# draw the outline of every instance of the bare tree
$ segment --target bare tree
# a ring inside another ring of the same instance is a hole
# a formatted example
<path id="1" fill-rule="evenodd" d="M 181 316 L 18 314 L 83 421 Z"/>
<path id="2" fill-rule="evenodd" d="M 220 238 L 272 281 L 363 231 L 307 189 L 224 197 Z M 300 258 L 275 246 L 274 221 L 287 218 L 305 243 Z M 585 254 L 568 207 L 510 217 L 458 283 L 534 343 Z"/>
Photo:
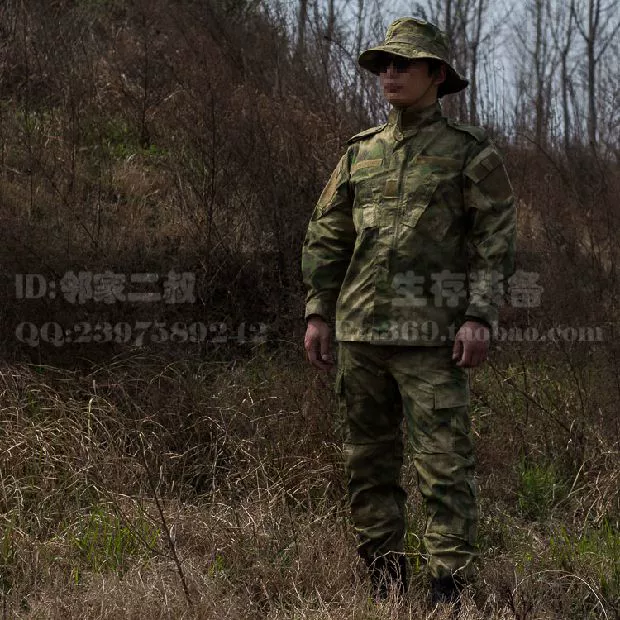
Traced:
<path id="1" fill-rule="evenodd" d="M 596 99 L 597 95 L 597 71 L 602 57 L 620 30 L 620 19 L 618 19 L 619 0 L 612 0 L 605 6 L 601 0 L 587 0 L 587 7 L 583 7 L 584 1 L 577 0 L 571 3 L 571 11 L 577 28 L 585 43 L 587 64 L 587 93 L 588 107 L 587 124 L 588 140 L 591 148 L 595 149 L 598 138 L 598 123 Z"/>
<path id="2" fill-rule="evenodd" d="M 424 15 L 428 14 L 429 19 L 445 31 L 451 43 L 450 56 L 449 61 L 459 70 L 469 66 L 469 48 L 466 34 L 471 18 L 471 10 L 476 0 L 429 0 L 426 10 L 422 11 Z M 464 92 L 445 101 L 444 109 L 448 115 L 458 115 L 463 118 L 467 118 L 467 99 Z"/>
<path id="3" fill-rule="evenodd" d="M 525 7 L 525 20 L 519 14 L 514 17 L 521 23 L 515 23 L 514 31 L 518 53 L 518 62 L 521 66 L 518 88 L 525 89 L 534 105 L 534 136 L 536 143 L 540 146 L 546 146 L 549 135 L 549 125 L 551 113 L 551 89 L 553 70 L 555 63 L 555 49 L 549 45 L 549 25 L 548 12 L 546 8 L 547 0 L 527 0 Z"/>
<path id="4" fill-rule="evenodd" d="M 546 142 L 548 110 L 548 102 L 545 101 L 545 88 L 546 68 L 548 65 L 546 34 L 543 29 L 544 15 L 544 11 L 543 0 L 535 0 L 533 6 L 536 29 L 534 54 L 532 58 L 535 72 L 536 104 L 536 128 L 535 135 L 537 144 L 542 146 Z"/>
<path id="5" fill-rule="evenodd" d="M 325 34 L 326 48 L 325 59 L 326 66 L 329 70 L 331 64 L 330 60 L 331 52 L 331 47 L 335 32 L 336 26 L 335 0 L 328 0 L 327 7 L 327 13 Z"/>
<path id="6" fill-rule="evenodd" d="M 357 18 L 355 34 L 354 51 L 354 58 L 357 59 L 361 53 L 364 39 L 364 33 L 365 29 L 364 25 L 365 19 L 365 4 L 364 0 L 357 0 Z M 353 93 L 356 100 L 361 101 L 363 100 L 362 91 L 362 80 L 360 72 L 356 70 Z"/>
<path id="7" fill-rule="evenodd" d="M 620 43 L 616 42 L 610 45 L 607 59 L 602 68 L 599 84 L 599 93 L 598 102 L 601 107 L 600 114 L 601 121 L 599 129 L 600 137 L 600 142 L 606 152 L 615 156 L 616 162 L 620 164 L 620 107 L 618 103 L 620 99 Z"/>
<path id="8" fill-rule="evenodd" d="M 297 39 L 296 54 L 297 58 L 301 58 L 304 52 L 305 44 L 306 26 L 308 18 L 308 0 L 299 0 L 297 28 Z"/>
<path id="9" fill-rule="evenodd" d="M 470 82 L 469 91 L 469 117 L 472 123 L 478 123 L 478 68 L 482 30 L 486 12 L 488 8 L 488 0 L 476 0 L 473 12 L 473 17 L 471 25 L 471 35 L 468 35 L 469 61 L 469 78 Z"/>
<path id="10" fill-rule="evenodd" d="M 548 5 L 548 17 L 550 25 L 550 30 L 555 48 L 560 60 L 560 86 L 562 102 L 562 140 L 565 152 L 568 153 L 571 143 L 571 133 L 570 86 L 573 68 L 569 68 L 569 55 L 572 47 L 574 31 L 574 0 L 571 0 L 568 16 L 563 2 L 556 2 L 554 7 L 550 1 Z"/>

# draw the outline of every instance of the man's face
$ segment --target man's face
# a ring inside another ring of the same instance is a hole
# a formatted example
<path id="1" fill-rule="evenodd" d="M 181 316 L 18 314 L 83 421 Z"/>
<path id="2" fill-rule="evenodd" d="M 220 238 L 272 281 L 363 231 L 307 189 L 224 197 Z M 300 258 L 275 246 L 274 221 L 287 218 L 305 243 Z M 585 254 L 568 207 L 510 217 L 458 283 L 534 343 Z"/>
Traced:
<path id="1" fill-rule="evenodd" d="M 396 107 L 403 107 L 412 106 L 420 110 L 436 102 L 438 85 L 445 80 L 445 68 L 442 64 L 440 71 L 434 75 L 429 75 L 429 68 L 427 59 L 419 59 L 411 60 L 396 56 L 386 55 L 379 74 L 381 85 L 385 96 L 389 103 Z"/>

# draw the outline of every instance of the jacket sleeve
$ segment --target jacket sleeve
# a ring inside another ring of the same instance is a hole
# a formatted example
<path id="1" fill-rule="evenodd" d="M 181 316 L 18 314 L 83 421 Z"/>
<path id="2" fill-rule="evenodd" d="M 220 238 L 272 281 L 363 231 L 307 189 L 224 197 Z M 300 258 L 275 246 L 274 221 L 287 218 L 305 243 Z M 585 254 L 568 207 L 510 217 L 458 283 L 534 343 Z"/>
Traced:
<path id="1" fill-rule="evenodd" d="M 464 170 L 465 180 L 465 205 L 469 219 L 469 304 L 465 314 L 467 318 L 478 320 L 492 326 L 498 319 L 498 307 L 501 303 L 504 283 L 514 273 L 514 265 L 516 241 L 516 213 L 512 189 L 501 156 L 492 142 L 487 140 L 473 158 L 469 161 Z"/>
<path id="2" fill-rule="evenodd" d="M 350 177 L 349 150 L 340 160 L 323 191 L 317 203 L 308 226 L 302 252 L 302 268 L 303 280 L 307 290 L 305 317 L 316 314 L 329 321 L 335 313 L 336 302 L 351 258 L 355 241 L 355 230 L 352 217 L 352 199 L 349 182 Z"/>

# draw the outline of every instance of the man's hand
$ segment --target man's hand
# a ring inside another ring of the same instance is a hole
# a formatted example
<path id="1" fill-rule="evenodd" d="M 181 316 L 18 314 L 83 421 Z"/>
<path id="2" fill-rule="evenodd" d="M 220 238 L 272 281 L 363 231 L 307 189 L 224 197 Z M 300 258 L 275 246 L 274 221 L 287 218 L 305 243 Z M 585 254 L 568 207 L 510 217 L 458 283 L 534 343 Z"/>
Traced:
<path id="1" fill-rule="evenodd" d="M 308 359 L 312 365 L 321 370 L 327 371 L 333 366 L 334 362 L 330 349 L 330 335 L 331 331 L 329 326 L 320 316 L 312 316 L 308 321 L 304 344 Z"/>
<path id="2" fill-rule="evenodd" d="M 485 325 L 476 321 L 467 320 L 460 328 L 456 335 L 452 355 L 452 360 L 457 362 L 456 365 L 465 368 L 474 368 L 478 366 L 486 360 L 489 348 L 490 334 L 489 328 Z"/>

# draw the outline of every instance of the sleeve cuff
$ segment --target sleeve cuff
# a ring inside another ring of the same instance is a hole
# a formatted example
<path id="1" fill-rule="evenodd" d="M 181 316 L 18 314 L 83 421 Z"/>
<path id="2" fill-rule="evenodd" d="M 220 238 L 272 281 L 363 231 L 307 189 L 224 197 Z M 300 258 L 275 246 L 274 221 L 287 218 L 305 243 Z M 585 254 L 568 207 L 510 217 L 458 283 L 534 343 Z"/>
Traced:
<path id="1" fill-rule="evenodd" d="M 484 324 L 488 327 L 491 328 L 493 324 L 497 324 L 499 315 L 497 307 L 490 306 L 483 308 L 469 305 L 465 313 L 465 319 L 470 320 L 477 321 Z"/>
<path id="2" fill-rule="evenodd" d="M 319 299 L 315 299 L 306 303 L 304 318 L 306 322 L 311 315 L 318 315 L 326 321 L 329 321 L 333 315 L 335 310 L 335 305 Z"/>

